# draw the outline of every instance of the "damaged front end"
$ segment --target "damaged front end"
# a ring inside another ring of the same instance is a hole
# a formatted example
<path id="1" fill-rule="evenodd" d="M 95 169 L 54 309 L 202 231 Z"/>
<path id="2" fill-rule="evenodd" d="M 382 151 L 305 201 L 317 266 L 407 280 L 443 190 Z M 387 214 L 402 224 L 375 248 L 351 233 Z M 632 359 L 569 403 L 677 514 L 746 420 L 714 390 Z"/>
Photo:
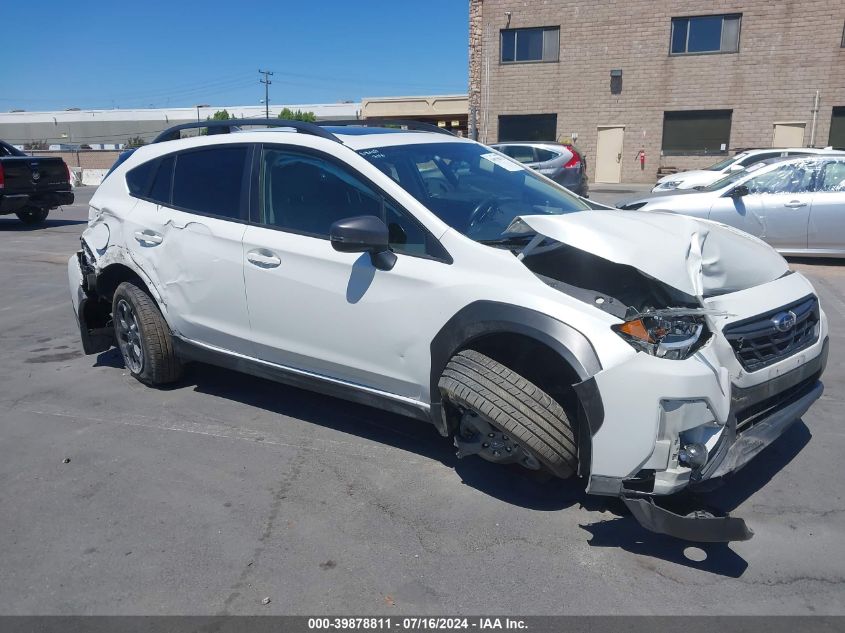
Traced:
<path id="1" fill-rule="evenodd" d="M 90 248 L 84 239 L 80 239 L 81 249 L 68 260 L 68 275 L 73 308 L 79 329 L 84 353 L 91 354 L 105 351 L 114 345 L 114 331 L 111 316 L 111 303 L 97 293 L 97 281 L 96 260 Z"/>
<path id="2" fill-rule="evenodd" d="M 508 231 L 535 235 L 518 255 L 524 265 L 549 286 L 620 319 L 610 329 L 636 353 L 574 386 L 590 433 L 588 493 L 621 497 L 639 522 L 648 529 L 688 540 L 718 542 L 749 539 L 752 533 L 741 519 L 714 516 L 698 510 L 683 516 L 658 505 L 656 500 L 689 487 L 713 485 L 741 468 L 799 419 L 822 393 L 821 377 L 827 358 L 827 324 L 811 285 L 802 275 L 791 272 L 782 257 L 757 239 L 721 225 L 682 216 L 633 212 L 595 211 L 559 216 L 524 216 L 515 220 Z"/>

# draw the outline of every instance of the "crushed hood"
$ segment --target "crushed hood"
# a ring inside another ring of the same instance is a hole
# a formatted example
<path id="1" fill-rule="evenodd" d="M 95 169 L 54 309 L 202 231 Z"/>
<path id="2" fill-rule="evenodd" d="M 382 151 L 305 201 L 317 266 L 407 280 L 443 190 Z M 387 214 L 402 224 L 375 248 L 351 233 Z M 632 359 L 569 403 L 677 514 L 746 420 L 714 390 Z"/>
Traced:
<path id="1" fill-rule="evenodd" d="M 703 297 L 728 293 L 767 283 L 784 275 L 789 269 L 787 263 L 774 249 L 755 237 L 718 223 L 672 213 L 606 210 L 590 210 L 561 215 L 529 215 L 516 217 L 506 231 L 510 233 L 536 233 L 616 263 L 632 266 L 645 274 L 689 295 Z"/>

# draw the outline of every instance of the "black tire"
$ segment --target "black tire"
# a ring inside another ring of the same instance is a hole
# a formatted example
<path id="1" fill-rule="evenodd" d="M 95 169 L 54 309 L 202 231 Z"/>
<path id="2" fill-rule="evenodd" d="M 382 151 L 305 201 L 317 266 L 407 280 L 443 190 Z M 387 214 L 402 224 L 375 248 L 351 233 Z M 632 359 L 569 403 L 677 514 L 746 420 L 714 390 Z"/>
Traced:
<path id="1" fill-rule="evenodd" d="M 34 207 L 27 207 L 15 213 L 20 221 L 27 225 L 37 225 L 43 223 L 46 219 L 49 213 L 49 209 L 42 209 Z"/>
<path id="2" fill-rule="evenodd" d="M 112 313 L 115 330 L 115 337 L 127 368 L 136 379 L 145 384 L 152 386 L 166 385 L 181 379 L 183 367 L 175 351 L 170 330 L 155 302 L 149 294 L 131 282 L 122 282 L 117 288 L 113 296 Z M 127 309 L 131 312 L 136 324 L 136 337 L 137 347 L 140 351 L 140 364 L 132 357 L 133 352 L 127 353 L 121 334 L 121 314 L 126 314 Z"/>
<path id="3" fill-rule="evenodd" d="M 472 410 L 497 428 L 514 436 L 523 447 L 531 451 L 548 471 L 561 478 L 569 478 L 577 468 L 577 447 L 575 430 L 561 405 L 544 391 L 515 372 L 485 355 L 473 350 L 463 350 L 450 359 L 440 379 L 438 386 L 443 396 L 456 406 Z"/>

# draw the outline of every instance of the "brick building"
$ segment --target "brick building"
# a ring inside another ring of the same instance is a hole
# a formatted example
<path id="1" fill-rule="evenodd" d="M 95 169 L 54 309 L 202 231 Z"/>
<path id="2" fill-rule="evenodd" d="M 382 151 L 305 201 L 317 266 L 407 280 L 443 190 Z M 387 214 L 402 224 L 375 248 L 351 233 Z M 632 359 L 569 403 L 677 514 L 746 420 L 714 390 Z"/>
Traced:
<path id="1" fill-rule="evenodd" d="M 573 139 L 587 155 L 590 179 L 599 182 L 654 182 L 658 168 L 702 168 L 743 147 L 845 146 L 845 1 L 841 0 L 565 0 L 470 0 L 470 108 L 481 141 Z M 646 154 L 644 165 L 637 159 L 640 149 Z"/>

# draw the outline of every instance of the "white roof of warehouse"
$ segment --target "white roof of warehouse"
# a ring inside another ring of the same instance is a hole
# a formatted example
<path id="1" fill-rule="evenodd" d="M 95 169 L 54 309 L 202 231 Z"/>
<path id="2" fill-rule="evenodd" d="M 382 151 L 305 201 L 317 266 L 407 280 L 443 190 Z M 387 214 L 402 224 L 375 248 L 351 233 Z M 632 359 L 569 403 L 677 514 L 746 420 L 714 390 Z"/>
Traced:
<path id="1" fill-rule="evenodd" d="M 95 109 L 29 112 L 0 113 L 0 124 L 67 123 L 101 121 L 175 121 L 196 120 L 198 108 L 194 107 L 150 109 L 141 108 L 135 109 Z M 283 108 L 312 112 L 320 119 L 358 119 L 361 107 L 359 102 L 350 103 L 270 105 L 270 118 L 276 117 Z M 264 105 L 246 106 L 222 106 L 211 105 L 200 107 L 200 115 L 203 119 L 212 116 L 216 111 L 226 109 L 229 114 L 238 118 L 264 118 L 265 110 Z"/>

